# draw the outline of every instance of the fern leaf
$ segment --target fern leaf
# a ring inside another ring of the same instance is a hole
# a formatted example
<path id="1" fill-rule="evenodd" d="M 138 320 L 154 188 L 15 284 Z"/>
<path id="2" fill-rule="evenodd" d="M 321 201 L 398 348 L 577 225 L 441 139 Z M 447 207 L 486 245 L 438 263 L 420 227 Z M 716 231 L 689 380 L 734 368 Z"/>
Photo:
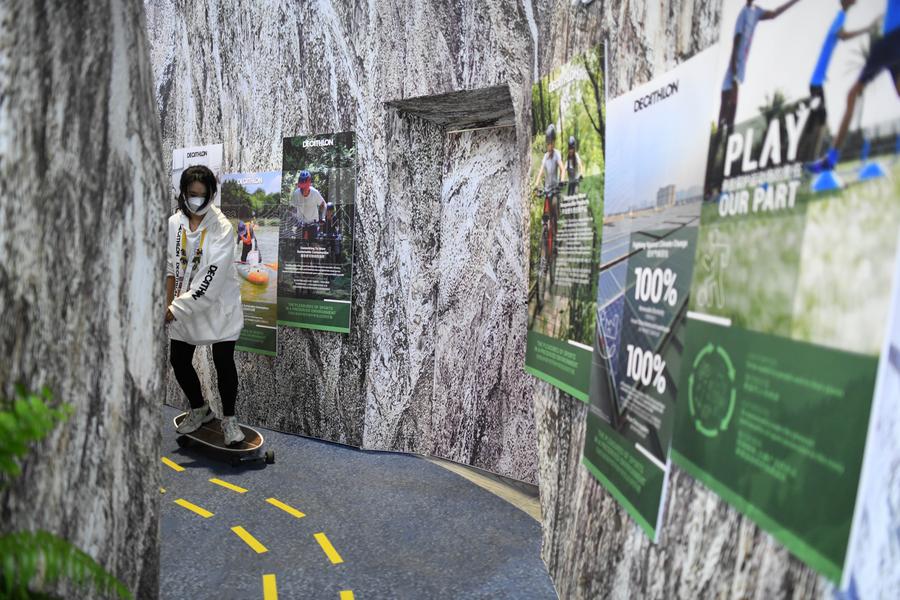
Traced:
<path id="1" fill-rule="evenodd" d="M 27 453 L 31 443 L 42 439 L 59 423 L 67 419 L 72 412 L 72 407 L 67 404 L 55 409 L 50 406 L 52 395 L 46 387 L 39 394 L 30 393 L 20 386 L 16 387 L 16 398 L 12 400 L 0 400 L 0 463 L 0 473 L 9 477 L 14 477 L 20 474 L 20 469 L 16 460 Z"/>
<path id="2" fill-rule="evenodd" d="M 52 585 L 65 578 L 80 587 L 90 587 L 104 594 L 114 593 L 121 599 L 131 599 L 131 594 L 120 581 L 108 573 L 94 559 L 65 540 L 46 531 L 20 532 L 0 536 L 0 553 L 2 569 L 0 575 L 7 598 L 26 598 L 29 594 L 29 586 L 42 587 Z"/>

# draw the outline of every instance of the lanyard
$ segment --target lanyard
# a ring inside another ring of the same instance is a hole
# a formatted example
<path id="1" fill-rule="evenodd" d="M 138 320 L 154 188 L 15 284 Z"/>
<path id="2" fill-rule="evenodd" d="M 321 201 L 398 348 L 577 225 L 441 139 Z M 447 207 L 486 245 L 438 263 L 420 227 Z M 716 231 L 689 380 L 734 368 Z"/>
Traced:
<path id="1" fill-rule="evenodd" d="M 187 236 L 183 224 L 179 228 L 179 246 L 177 252 L 179 260 L 176 266 L 176 278 L 175 295 L 176 297 L 180 295 L 185 276 L 188 275 L 187 286 L 189 289 L 195 272 L 201 260 L 205 238 L 207 231 L 206 227 L 201 231 L 201 235 L 192 260 L 190 273 L 187 272 L 188 261 L 187 256 Z"/>

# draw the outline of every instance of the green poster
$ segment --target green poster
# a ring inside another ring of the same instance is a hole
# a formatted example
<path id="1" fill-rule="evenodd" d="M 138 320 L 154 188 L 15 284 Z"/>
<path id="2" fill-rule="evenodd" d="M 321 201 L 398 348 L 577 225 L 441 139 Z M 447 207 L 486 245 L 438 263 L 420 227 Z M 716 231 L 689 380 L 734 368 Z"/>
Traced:
<path id="1" fill-rule="evenodd" d="M 220 192 L 222 212 L 230 219 L 235 232 L 235 268 L 241 279 L 241 295 L 243 307 L 244 327 L 235 347 L 239 350 L 266 355 L 275 356 L 277 347 L 277 281 L 279 220 L 281 191 L 281 172 L 273 172 L 228 174 L 223 177 Z"/>
<path id="2" fill-rule="evenodd" d="M 789 550 L 832 580 L 841 580 L 857 495 L 877 367 L 887 318 L 900 223 L 900 162 L 897 158 L 900 105 L 884 56 L 898 44 L 900 2 L 872 1 L 844 10 L 836 3 L 825 11 L 818 3 L 785 4 L 784 10 L 726 0 L 718 74 L 722 72 L 718 120 L 712 131 L 691 293 L 673 442 L 674 460 L 786 545 Z M 838 35 L 842 28 L 861 32 L 853 41 Z M 887 9 L 896 15 L 868 28 Z"/>
<path id="3" fill-rule="evenodd" d="M 354 231 L 354 212 L 356 189 L 356 157 L 355 132 L 338 133 L 285 138 L 283 144 L 283 164 L 281 190 L 281 218 L 279 242 L 277 321 L 279 325 L 346 333 L 350 332 L 352 291 L 352 262 Z"/>
<path id="4" fill-rule="evenodd" d="M 596 309 L 596 272 L 600 249 L 600 226 L 602 219 L 604 159 L 604 83 L 605 53 L 601 46 L 558 68 L 535 84 L 532 91 L 532 149 L 531 179 L 533 184 L 528 203 L 530 224 L 529 249 L 530 270 L 528 298 L 528 343 L 525 368 L 527 372 L 550 383 L 582 401 L 588 401 L 589 374 Z"/>
<path id="5" fill-rule="evenodd" d="M 610 101 L 607 110 L 607 167 L 602 246 L 598 278 L 598 314 L 590 374 L 590 400 L 583 460 L 590 472 L 620 502 L 651 539 L 656 540 L 662 517 L 673 417 L 675 410 L 679 369 L 683 363 L 684 323 L 694 258 L 709 140 L 693 133 L 709 126 L 713 113 L 708 73 L 718 56 L 713 49 L 700 54 L 671 71 Z"/>

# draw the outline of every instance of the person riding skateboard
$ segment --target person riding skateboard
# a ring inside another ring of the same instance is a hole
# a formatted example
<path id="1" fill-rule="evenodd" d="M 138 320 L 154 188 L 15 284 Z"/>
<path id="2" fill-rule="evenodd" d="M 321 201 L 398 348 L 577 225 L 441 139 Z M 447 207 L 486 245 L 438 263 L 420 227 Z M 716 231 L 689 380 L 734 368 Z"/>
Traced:
<path id="1" fill-rule="evenodd" d="M 223 410 L 222 426 L 226 444 L 230 445 L 244 440 L 244 435 L 234 416 L 238 382 L 234 356 L 235 344 L 243 328 L 243 317 L 239 283 L 234 265 L 234 231 L 228 219 L 213 202 L 217 189 L 216 177 L 206 165 L 189 166 L 181 175 L 177 211 L 168 219 L 167 302 L 165 320 L 170 341 L 170 362 L 179 385 L 190 403 L 191 409 L 176 430 L 182 434 L 193 432 L 214 418 L 208 403 L 204 401 L 199 379 L 191 362 L 197 345 L 211 345 Z"/>

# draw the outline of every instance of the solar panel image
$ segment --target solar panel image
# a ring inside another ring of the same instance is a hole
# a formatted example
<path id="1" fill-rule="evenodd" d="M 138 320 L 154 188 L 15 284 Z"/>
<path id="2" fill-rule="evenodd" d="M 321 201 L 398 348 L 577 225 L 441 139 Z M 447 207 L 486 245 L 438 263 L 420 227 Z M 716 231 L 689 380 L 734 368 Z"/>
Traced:
<path id="1" fill-rule="evenodd" d="M 662 385 L 656 377 L 638 381 L 628 375 L 628 363 L 635 349 L 661 356 L 663 367 L 680 365 L 681 343 L 679 335 L 687 304 L 700 202 L 669 206 L 665 210 L 649 209 L 641 212 L 609 217 L 604 225 L 598 283 L 597 333 L 595 338 L 591 394 L 592 409 L 617 431 L 638 443 L 661 461 L 665 461 L 666 448 L 671 420 L 654 410 L 646 400 L 647 394 L 669 406 L 674 406 L 676 383 L 668 378 Z M 647 302 L 635 298 L 636 273 L 646 269 L 672 273 L 671 296 L 648 307 Z"/>

